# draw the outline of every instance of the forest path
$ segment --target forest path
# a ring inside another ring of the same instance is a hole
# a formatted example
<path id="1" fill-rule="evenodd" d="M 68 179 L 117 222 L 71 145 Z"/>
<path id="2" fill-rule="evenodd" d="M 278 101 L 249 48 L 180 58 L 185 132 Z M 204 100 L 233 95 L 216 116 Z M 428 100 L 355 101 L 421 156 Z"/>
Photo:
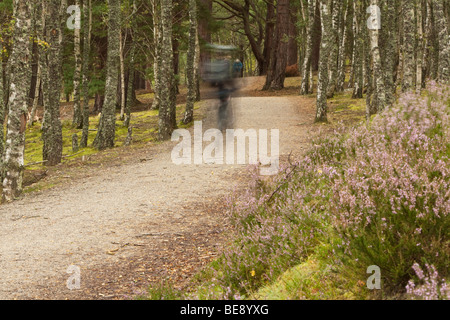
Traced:
<path id="1" fill-rule="evenodd" d="M 238 188 L 244 187 L 247 180 L 245 165 L 188 165 L 176 166 L 171 159 L 171 151 L 177 143 L 168 142 L 149 148 L 146 160 L 121 166 L 100 168 L 95 174 L 84 180 L 75 181 L 63 186 L 27 196 L 13 203 L 0 206 L 0 299 L 127 299 L 137 294 L 149 284 L 168 278 L 181 287 L 188 278 L 216 256 L 219 248 L 226 242 L 224 232 L 227 228 L 224 215 L 225 205 L 223 198 Z M 235 117 L 235 127 L 243 129 L 280 129 L 280 158 L 285 160 L 291 151 L 300 153 L 308 144 L 314 118 L 315 104 L 313 99 L 293 96 L 289 97 L 242 97 L 234 99 Z M 70 265 L 80 269 L 81 285 L 80 290 L 68 290 L 66 281 L 72 276 L 66 271 Z M 215 108 L 210 106 L 204 121 L 204 130 L 215 126 Z"/>

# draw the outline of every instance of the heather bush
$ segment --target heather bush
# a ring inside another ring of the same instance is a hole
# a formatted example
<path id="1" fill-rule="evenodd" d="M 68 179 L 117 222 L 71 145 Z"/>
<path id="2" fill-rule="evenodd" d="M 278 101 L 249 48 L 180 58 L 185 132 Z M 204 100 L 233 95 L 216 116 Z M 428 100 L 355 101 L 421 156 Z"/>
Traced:
<path id="1" fill-rule="evenodd" d="M 424 97 L 405 95 L 396 106 L 374 119 L 370 126 L 353 129 L 344 144 L 347 154 L 342 166 L 330 166 L 324 171 L 329 173 L 332 183 L 331 211 L 333 218 L 333 226 L 337 231 L 341 240 L 337 247 L 344 255 L 343 263 L 362 277 L 370 264 L 381 267 L 385 290 L 397 290 L 405 287 L 406 283 L 412 276 L 410 266 L 417 262 L 430 262 L 446 277 L 450 251 L 448 234 L 450 225 L 448 214 L 450 210 L 449 155 L 449 96 L 448 88 L 431 87 L 429 96 Z M 333 174 L 337 169 L 341 170 L 339 174 Z"/>
<path id="2" fill-rule="evenodd" d="M 221 275 L 216 280 L 227 294 L 227 298 L 250 293 L 262 285 L 274 279 L 288 268 L 297 264 L 313 252 L 315 247 L 325 235 L 324 231 L 327 226 L 325 207 L 326 200 L 320 191 L 325 185 L 320 178 L 320 172 L 304 169 L 311 165 L 303 162 L 285 168 L 270 188 L 255 176 L 253 185 L 247 189 L 244 194 L 230 200 L 229 218 L 234 228 L 236 239 L 222 254 L 221 263 L 216 265 L 216 270 Z"/>
<path id="3" fill-rule="evenodd" d="M 427 271 L 425 273 L 420 266 L 416 262 L 413 266 L 417 278 L 417 283 L 412 280 L 409 281 L 406 287 L 407 293 L 410 299 L 415 300 L 450 300 L 450 291 L 445 280 L 446 279 L 440 279 L 439 275 L 435 267 L 431 265 L 426 264 Z"/>
<path id="4" fill-rule="evenodd" d="M 377 116 L 369 124 L 350 129 L 343 128 L 313 142 L 312 148 L 302 160 L 282 167 L 279 174 L 271 183 L 261 180 L 255 167 L 252 182 L 246 191 L 230 199 L 229 218 L 234 230 L 234 238 L 210 271 L 214 276 L 215 297 L 229 299 L 244 297 L 260 287 L 274 280 L 282 273 L 306 260 L 318 247 L 327 248 L 327 257 L 323 258 L 333 271 L 338 272 L 354 283 L 365 283 L 367 268 L 372 265 L 380 267 L 382 274 L 382 286 L 385 293 L 404 293 L 409 280 L 415 276 L 411 267 L 415 262 L 433 265 L 443 278 L 447 277 L 450 251 L 449 228 L 450 197 L 449 166 L 450 151 L 449 130 L 449 87 L 441 87 L 431 84 L 426 95 L 420 96 L 409 94 L 402 97 L 396 106 Z"/>

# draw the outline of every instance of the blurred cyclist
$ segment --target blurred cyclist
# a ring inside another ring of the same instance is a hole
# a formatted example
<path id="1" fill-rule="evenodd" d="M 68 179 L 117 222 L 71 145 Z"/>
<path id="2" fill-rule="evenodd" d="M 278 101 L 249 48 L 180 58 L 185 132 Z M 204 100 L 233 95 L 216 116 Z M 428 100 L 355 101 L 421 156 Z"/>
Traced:
<path id="1" fill-rule="evenodd" d="M 232 125 L 232 111 L 230 105 L 231 95 L 236 89 L 235 82 L 233 76 L 233 72 L 231 60 L 231 57 L 225 54 L 219 54 L 217 58 L 207 63 L 203 67 L 203 78 L 210 83 L 213 87 L 217 88 L 216 94 L 219 100 L 218 121 L 219 130 L 224 131 Z"/>
<path id="2" fill-rule="evenodd" d="M 243 66 L 242 62 L 238 59 L 236 59 L 233 65 L 233 77 L 236 78 L 240 78 L 242 74 Z"/>

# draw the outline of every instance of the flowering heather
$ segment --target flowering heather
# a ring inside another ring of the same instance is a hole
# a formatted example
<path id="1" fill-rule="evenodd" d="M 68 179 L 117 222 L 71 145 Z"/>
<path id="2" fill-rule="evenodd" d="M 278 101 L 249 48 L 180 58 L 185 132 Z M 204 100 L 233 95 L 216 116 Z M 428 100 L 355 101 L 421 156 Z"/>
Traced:
<path id="1" fill-rule="evenodd" d="M 314 142 L 311 150 L 302 160 L 280 169 L 280 174 L 269 184 L 258 177 L 256 167 L 252 183 L 245 192 L 230 199 L 229 217 L 237 237 L 223 253 L 220 262 L 214 266 L 215 281 L 222 289 L 225 298 L 249 294 L 260 286 L 273 280 L 284 271 L 303 261 L 317 250 L 318 245 L 328 244 L 331 260 L 354 279 L 365 279 L 367 267 L 373 265 L 379 266 L 382 273 L 382 284 L 387 293 L 404 291 L 409 279 L 414 277 L 411 267 L 414 263 L 424 261 L 433 265 L 443 277 L 447 277 L 450 254 L 449 225 L 450 200 L 449 161 L 450 154 L 449 109 L 449 87 L 440 87 L 431 82 L 426 95 L 420 96 L 409 94 L 403 96 L 396 106 L 375 117 L 370 124 L 359 126 L 350 130 L 343 128 L 333 134 Z"/>
<path id="2" fill-rule="evenodd" d="M 333 224 L 342 240 L 341 248 L 351 261 L 358 261 L 354 267 L 362 272 L 369 265 L 377 265 L 383 270 L 384 286 L 390 289 L 399 289 L 411 277 L 410 266 L 420 259 L 433 262 L 436 267 L 446 274 L 449 260 L 449 222 L 450 203 L 449 158 L 450 154 L 449 125 L 449 87 L 443 88 L 431 85 L 428 96 L 422 97 L 410 94 L 402 97 L 397 106 L 376 117 L 369 126 L 353 129 L 343 143 L 346 154 L 345 162 L 342 166 L 331 164 L 325 165 L 324 171 L 329 173 L 332 184 L 332 199 L 331 212 L 333 216 Z M 341 172 L 337 175 L 332 174 L 337 170 Z"/>
<path id="3" fill-rule="evenodd" d="M 424 272 L 416 262 L 413 267 L 420 284 L 418 285 L 411 279 L 406 287 L 407 293 L 411 299 L 416 300 L 450 300 L 450 291 L 445 280 L 446 279 L 439 279 L 439 275 L 434 266 L 426 265 L 427 270 L 427 274 L 424 274 Z"/>

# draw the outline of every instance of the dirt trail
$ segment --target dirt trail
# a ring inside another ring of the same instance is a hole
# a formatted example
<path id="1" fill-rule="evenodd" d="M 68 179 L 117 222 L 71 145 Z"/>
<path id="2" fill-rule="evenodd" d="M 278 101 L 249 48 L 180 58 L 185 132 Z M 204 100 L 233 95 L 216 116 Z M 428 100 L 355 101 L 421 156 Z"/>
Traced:
<path id="1" fill-rule="evenodd" d="M 224 232 L 227 227 L 223 215 L 225 208 L 223 198 L 235 189 L 244 186 L 246 166 L 208 165 L 174 165 L 171 159 L 171 151 L 176 143 L 169 142 L 153 147 L 149 147 L 147 160 L 121 166 L 99 169 L 97 173 L 83 181 L 76 181 L 61 187 L 28 196 L 11 204 L 0 206 L 0 299 L 125 299 L 138 293 L 150 283 L 169 277 L 180 286 L 201 267 L 213 259 L 225 241 Z M 236 121 L 234 127 L 244 129 L 280 129 L 280 154 L 284 158 L 292 151 L 300 152 L 308 143 L 314 117 L 314 100 L 297 97 L 242 97 L 234 99 Z M 81 268 L 81 289 L 69 291 L 65 283 L 70 276 L 66 270 L 72 265 Z M 203 128 L 214 127 L 215 107 L 210 107 Z"/>

